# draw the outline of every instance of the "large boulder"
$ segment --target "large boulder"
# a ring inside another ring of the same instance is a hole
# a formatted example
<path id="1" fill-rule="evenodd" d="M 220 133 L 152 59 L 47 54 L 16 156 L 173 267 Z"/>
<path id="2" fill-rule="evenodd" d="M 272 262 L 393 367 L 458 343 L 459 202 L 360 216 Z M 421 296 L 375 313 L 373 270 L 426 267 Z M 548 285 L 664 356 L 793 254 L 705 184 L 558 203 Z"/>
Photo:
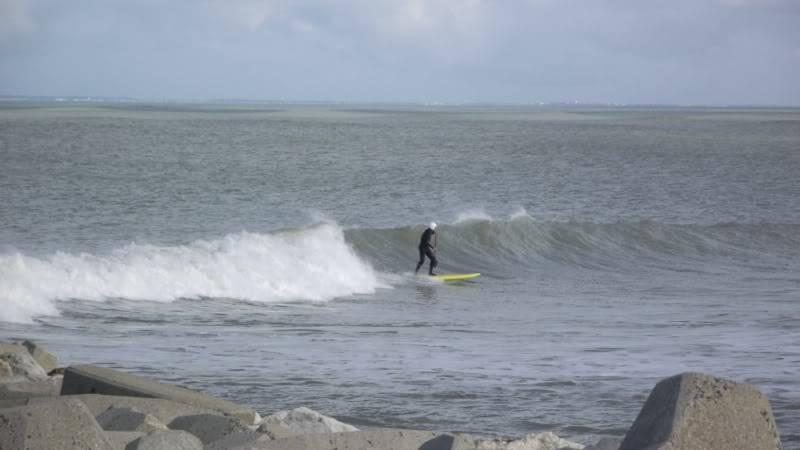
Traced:
<path id="1" fill-rule="evenodd" d="M 99 394 L 166 399 L 202 408 L 211 409 L 224 414 L 238 417 L 248 424 L 254 424 L 258 416 L 252 409 L 198 392 L 116 370 L 89 365 L 83 365 L 66 368 L 64 378 L 61 395 L 88 394 Z"/>
<path id="2" fill-rule="evenodd" d="M 136 431 L 147 433 L 166 431 L 169 428 L 153 416 L 136 409 L 126 408 L 112 408 L 96 416 L 96 420 L 103 430 L 108 431 L 125 431 L 129 432 Z"/>
<path id="3" fill-rule="evenodd" d="M 264 432 L 268 432 L 270 427 L 276 425 L 282 426 L 294 434 L 321 433 L 330 433 L 359 431 L 356 427 L 341 422 L 305 407 L 300 407 L 295 409 L 282 411 L 276 413 L 265 417 L 261 421 L 261 425 L 258 431 Z"/>
<path id="4" fill-rule="evenodd" d="M 209 414 L 216 413 L 216 411 L 163 399 L 118 396 L 91 394 L 85 394 L 81 395 L 72 395 L 68 397 L 77 399 L 83 402 L 96 417 L 111 408 L 128 408 L 146 412 L 157 419 L 164 424 L 168 424 L 177 417 L 201 414 Z M 33 398 L 30 402 L 37 402 L 43 400 Z"/>
<path id="5" fill-rule="evenodd" d="M 22 381 L 15 383 L 10 383 L 0 384 L 0 399 L 26 398 L 35 397 L 51 397 L 58 396 L 61 387 L 60 380 L 55 378 L 42 381 Z"/>
<path id="6" fill-rule="evenodd" d="M 303 434 L 275 440 L 266 435 L 262 435 L 255 440 L 239 445 L 234 445 L 223 447 L 212 444 L 210 448 L 230 450 L 254 450 L 258 449 L 273 450 L 305 450 L 309 449 L 320 450 L 451 450 L 464 447 L 455 447 L 454 443 L 458 438 L 452 434 L 423 431 L 385 429 L 368 431 L 348 432 Z"/>
<path id="7" fill-rule="evenodd" d="M 198 438 L 187 432 L 177 430 L 151 434 L 141 437 L 127 445 L 126 450 L 203 450 L 203 444 Z"/>
<path id="8" fill-rule="evenodd" d="M 25 406 L 0 410 L 0 449 L 74 449 L 111 450 L 111 444 L 89 410 L 82 402 L 72 399 L 62 399 Z"/>
<path id="9" fill-rule="evenodd" d="M 30 355 L 34 358 L 47 373 L 58 367 L 58 360 L 56 356 L 48 351 L 42 346 L 35 343 L 29 340 L 25 340 L 22 344 L 28 351 Z"/>
<path id="10" fill-rule="evenodd" d="M 234 417 L 208 414 L 202 414 L 198 415 L 186 416 L 177 418 L 168 424 L 170 429 L 187 431 L 200 439 L 205 444 L 216 441 L 230 434 L 239 432 L 248 431 L 247 426 L 239 419 Z"/>
<path id="11" fill-rule="evenodd" d="M 257 441 L 266 439 L 270 440 L 275 438 L 267 436 L 263 433 L 255 431 L 246 431 L 244 432 L 232 433 L 208 444 L 203 448 L 206 450 L 219 450 L 242 449 L 246 449 L 249 445 L 253 444 Z"/>
<path id="12" fill-rule="evenodd" d="M 144 432 L 110 431 L 105 431 L 105 434 L 110 443 L 112 448 L 116 450 L 126 450 L 127 446 L 136 440 L 146 435 Z"/>
<path id="13" fill-rule="evenodd" d="M 42 381 L 47 380 L 47 373 L 26 350 L 25 352 L 12 352 L 0 353 L 0 360 L 4 361 L 10 366 L 13 376 L 21 377 L 29 381 Z"/>
<path id="14" fill-rule="evenodd" d="M 684 373 L 660 381 L 653 389 L 633 425 L 629 430 L 620 446 L 620 450 L 690 450 L 699 449 L 754 450 L 780 450 L 782 446 L 768 399 L 753 386 L 698 373 Z"/>

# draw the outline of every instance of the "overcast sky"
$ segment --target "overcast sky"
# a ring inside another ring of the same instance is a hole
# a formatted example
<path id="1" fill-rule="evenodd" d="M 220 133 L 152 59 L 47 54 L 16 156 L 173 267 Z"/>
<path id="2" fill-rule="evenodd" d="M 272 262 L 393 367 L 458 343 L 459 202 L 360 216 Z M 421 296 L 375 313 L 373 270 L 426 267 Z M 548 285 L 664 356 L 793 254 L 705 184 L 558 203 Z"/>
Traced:
<path id="1" fill-rule="evenodd" d="M 800 0 L 0 0 L 0 94 L 63 96 L 125 96 L 148 99 L 204 99 L 227 98 L 312 101 L 490 102 L 517 103 L 567 101 L 620 103 L 800 105 Z"/>

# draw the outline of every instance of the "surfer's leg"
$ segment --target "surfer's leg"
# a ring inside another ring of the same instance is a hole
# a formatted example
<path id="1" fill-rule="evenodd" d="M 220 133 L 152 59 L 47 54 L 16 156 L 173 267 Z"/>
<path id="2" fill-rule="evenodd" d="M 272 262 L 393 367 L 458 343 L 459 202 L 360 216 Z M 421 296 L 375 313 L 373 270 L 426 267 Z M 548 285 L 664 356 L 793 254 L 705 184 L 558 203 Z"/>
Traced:
<path id="1" fill-rule="evenodd" d="M 434 254 L 429 250 L 428 251 L 427 249 L 426 254 L 430 260 L 429 271 L 429 275 L 434 275 L 434 271 L 433 273 L 434 268 L 438 265 L 438 262 Z"/>
<path id="2" fill-rule="evenodd" d="M 415 273 L 417 273 L 424 263 L 425 256 L 425 252 L 421 247 L 419 250 L 420 255 L 419 256 L 419 260 L 415 270 Z"/>

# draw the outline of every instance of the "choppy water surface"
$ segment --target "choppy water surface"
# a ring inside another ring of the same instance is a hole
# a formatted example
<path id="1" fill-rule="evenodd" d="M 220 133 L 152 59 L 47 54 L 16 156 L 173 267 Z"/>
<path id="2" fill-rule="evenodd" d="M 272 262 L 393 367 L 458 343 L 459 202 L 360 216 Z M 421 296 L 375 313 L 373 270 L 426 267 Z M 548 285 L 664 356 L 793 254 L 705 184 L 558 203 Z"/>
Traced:
<path id="1" fill-rule="evenodd" d="M 703 371 L 755 384 L 770 397 L 786 448 L 800 448 L 800 205 L 800 112 L 793 110 L 420 108 L 249 107 L 168 105 L 90 106 L 6 105 L 0 111 L 0 338 L 27 337 L 42 341 L 68 363 L 92 362 L 151 375 L 255 406 L 262 413 L 304 405 L 355 423 L 518 435 L 548 429 L 583 443 L 626 432 L 655 381 L 683 371 Z M 430 219 L 440 221 L 439 252 L 443 271 L 483 271 L 477 282 L 445 286 L 413 277 L 418 235 Z"/>

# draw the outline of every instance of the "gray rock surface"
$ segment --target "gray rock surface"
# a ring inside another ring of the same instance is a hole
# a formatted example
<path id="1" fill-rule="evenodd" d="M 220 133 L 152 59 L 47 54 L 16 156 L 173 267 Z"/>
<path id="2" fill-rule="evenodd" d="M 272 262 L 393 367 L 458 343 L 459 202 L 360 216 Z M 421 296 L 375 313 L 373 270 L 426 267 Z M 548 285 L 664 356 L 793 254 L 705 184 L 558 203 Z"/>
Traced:
<path id="1" fill-rule="evenodd" d="M 90 412 L 82 402 L 68 399 L 64 401 L 42 402 L 38 404 L 0 410 L 0 449 L 77 449 L 108 450 L 112 448 L 110 443 Z"/>
<path id="2" fill-rule="evenodd" d="M 48 351 L 44 347 L 26 339 L 22 344 L 28 351 L 31 356 L 35 359 L 44 370 L 48 373 L 52 370 L 58 367 L 58 360 L 56 356 Z"/>
<path id="3" fill-rule="evenodd" d="M 16 398 L 4 399 L 0 398 L 0 409 L 4 409 L 16 407 L 21 406 L 26 406 L 30 403 L 30 398 L 24 397 L 22 398 Z"/>
<path id="4" fill-rule="evenodd" d="M 61 398 L 72 398 L 77 399 L 83 402 L 96 417 L 111 408 L 128 408 L 146 412 L 154 417 L 164 424 L 168 424 L 177 417 L 200 414 L 212 414 L 217 412 L 213 410 L 204 408 L 199 408 L 194 406 L 163 399 L 117 396 L 92 394 L 66 396 Z M 31 402 L 43 401 L 38 399 L 31 399 Z"/>
<path id="5" fill-rule="evenodd" d="M 294 436 L 298 433 L 282 424 L 278 423 L 263 423 L 256 429 L 259 433 L 268 435 L 271 439 L 277 439 Z"/>
<path id="6" fill-rule="evenodd" d="M 228 401 L 212 397 L 205 394 L 180 387 L 161 383 L 157 381 L 116 370 L 89 365 L 83 365 L 66 368 L 61 394 L 66 395 L 98 393 L 99 394 L 168 399 L 202 408 L 211 409 L 229 415 L 238 417 L 248 424 L 254 424 L 257 416 L 254 410 Z"/>
<path id="7" fill-rule="evenodd" d="M 25 353 L 29 353 L 25 347 L 20 344 L 10 343 L 4 343 L 0 342 L 0 353 L 17 353 L 21 352 Z"/>
<path id="8" fill-rule="evenodd" d="M 286 438 L 273 440 L 266 436 L 262 436 L 255 441 L 243 445 L 229 447 L 225 450 L 253 450 L 257 449 L 280 450 L 306 450 L 310 449 L 319 450 L 452 450 L 456 437 L 452 434 L 421 431 L 387 429 L 379 430 L 333 433 L 322 433 L 298 435 Z"/>
<path id="9" fill-rule="evenodd" d="M 191 434 L 184 431 L 175 430 L 143 436 L 127 445 L 126 450 L 203 450 L 203 445 L 199 439 Z"/>
<path id="10" fill-rule="evenodd" d="M 293 434 L 322 433 L 330 433 L 359 431 L 356 427 L 341 422 L 305 407 L 296 408 L 296 409 L 281 411 L 265 417 L 261 421 L 261 425 L 258 431 L 265 432 L 269 432 L 271 426 L 274 432 L 277 428 L 273 427 L 277 425 L 289 430 Z"/>
<path id="11" fill-rule="evenodd" d="M 620 450 L 688 450 L 692 449 L 761 450 L 777 450 L 782 448 L 769 401 L 753 386 L 698 373 L 684 373 L 660 381 L 654 388 L 620 446 Z"/>
<path id="12" fill-rule="evenodd" d="M 13 376 L 13 372 L 11 366 L 4 360 L 0 360 L 0 378 L 4 378 Z"/>
<path id="13" fill-rule="evenodd" d="M 112 448 L 116 450 L 125 450 L 128 445 L 132 442 L 147 434 L 143 432 L 109 431 L 105 431 L 105 434 L 110 443 Z"/>
<path id="14" fill-rule="evenodd" d="M 262 433 L 255 431 L 244 431 L 230 434 L 208 444 L 203 448 L 206 450 L 226 450 L 234 448 L 245 448 L 260 439 L 274 439 Z"/>
<path id="15" fill-rule="evenodd" d="M 585 447 L 584 450 L 619 450 L 621 444 L 624 438 L 606 437 L 601 439 L 596 443 L 592 445 Z"/>
<path id="16" fill-rule="evenodd" d="M 497 438 L 478 438 L 465 434 L 455 434 L 456 438 L 452 450 L 579 450 L 584 449 L 584 445 L 563 439 L 551 432 L 527 434 L 523 439 Z"/>
<path id="17" fill-rule="evenodd" d="M 13 375 L 23 377 L 30 381 L 43 381 L 48 379 L 47 374 L 41 366 L 36 361 L 32 356 L 26 352 L 12 352 L 0 353 L 0 359 L 6 362 L 11 368 Z"/>
<path id="18" fill-rule="evenodd" d="M 159 432 L 168 430 L 167 426 L 151 415 L 136 409 L 126 408 L 113 408 L 113 407 L 96 416 L 97 423 L 106 431 L 138 431 L 146 433 Z"/>
<path id="19" fill-rule="evenodd" d="M 187 431 L 200 439 L 205 444 L 216 441 L 230 434 L 238 432 L 248 431 L 247 426 L 239 419 L 235 417 L 207 414 L 178 417 L 168 424 L 169 429 Z"/>
<path id="20" fill-rule="evenodd" d="M 42 381 L 24 381 L 13 383 L 0 384 L 0 399 L 24 398 L 37 397 L 49 397 L 58 396 L 61 387 L 59 379 L 49 379 Z"/>

